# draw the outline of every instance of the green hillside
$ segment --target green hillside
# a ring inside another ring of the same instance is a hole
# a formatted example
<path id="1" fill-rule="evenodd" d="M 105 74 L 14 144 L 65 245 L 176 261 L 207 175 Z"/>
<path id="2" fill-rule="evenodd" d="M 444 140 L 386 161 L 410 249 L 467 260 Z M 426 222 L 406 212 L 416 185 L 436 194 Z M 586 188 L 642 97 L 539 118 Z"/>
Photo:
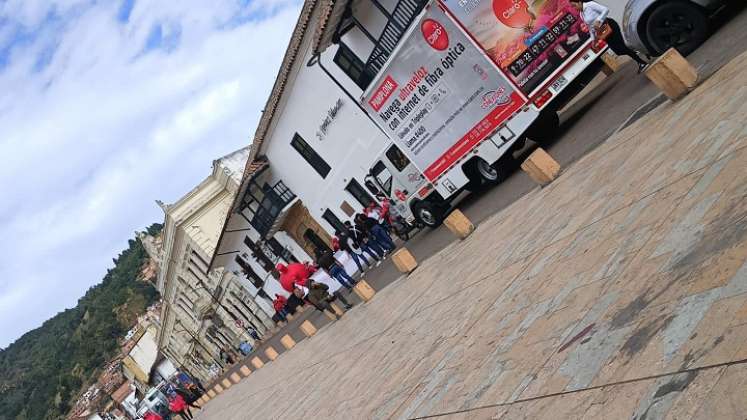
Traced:
<path id="1" fill-rule="evenodd" d="M 47 321 L 40 327 L 24 335 L 4 350 L 0 350 L 0 420 L 61 419 L 67 413 L 81 389 L 90 385 L 98 375 L 103 364 L 115 355 L 118 349 L 118 340 L 136 323 L 138 315 L 145 312 L 146 308 L 158 299 L 158 293 L 150 283 L 136 280 L 148 257 L 141 243 L 133 238 L 129 243 L 129 247 L 116 258 L 114 268 L 108 271 L 101 283 L 90 288 L 74 308 L 65 310 Z M 147 229 L 149 234 L 156 234 L 163 226 L 155 224 Z"/>

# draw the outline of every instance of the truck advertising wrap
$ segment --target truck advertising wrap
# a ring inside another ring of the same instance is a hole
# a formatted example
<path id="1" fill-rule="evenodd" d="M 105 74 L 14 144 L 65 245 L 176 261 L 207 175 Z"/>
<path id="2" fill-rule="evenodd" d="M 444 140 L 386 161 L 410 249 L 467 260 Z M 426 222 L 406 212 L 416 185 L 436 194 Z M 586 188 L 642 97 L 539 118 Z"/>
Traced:
<path id="1" fill-rule="evenodd" d="M 507 119 L 524 105 L 525 101 L 512 85 L 439 7 L 428 7 L 423 15 L 416 21 L 400 43 L 395 59 L 390 59 L 362 99 L 364 107 L 393 141 L 403 150 L 429 181 L 433 181 L 500 126 Z"/>
<path id="2" fill-rule="evenodd" d="M 577 10 L 572 7 L 568 0 L 441 0 L 441 2 L 506 75 L 525 95 L 529 96 L 546 81 L 551 74 L 560 68 L 568 58 L 583 47 L 590 38 L 587 28 Z"/>

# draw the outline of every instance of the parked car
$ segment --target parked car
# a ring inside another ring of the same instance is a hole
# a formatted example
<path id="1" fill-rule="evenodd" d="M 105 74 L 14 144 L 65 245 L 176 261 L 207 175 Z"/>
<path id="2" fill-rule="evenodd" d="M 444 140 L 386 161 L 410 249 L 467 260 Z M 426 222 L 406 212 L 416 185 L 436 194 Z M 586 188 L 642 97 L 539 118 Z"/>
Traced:
<path id="1" fill-rule="evenodd" d="M 619 0 L 597 0 L 611 9 L 611 17 L 619 22 L 623 30 L 626 41 L 631 48 L 656 56 L 660 55 L 671 47 L 675 47 L 684 55 L 691 53 L 705 41 L 709 33 L 709 18 L 712 13 L 724 4 L 726 0 L 628 0 L 627 2 Z"/>

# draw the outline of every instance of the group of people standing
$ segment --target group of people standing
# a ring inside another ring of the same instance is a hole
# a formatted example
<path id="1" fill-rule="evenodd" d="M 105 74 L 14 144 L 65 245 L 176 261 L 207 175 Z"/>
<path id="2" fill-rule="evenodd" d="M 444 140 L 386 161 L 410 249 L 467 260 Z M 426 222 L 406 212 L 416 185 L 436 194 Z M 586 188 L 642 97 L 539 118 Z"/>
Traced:
<path id="1" fill-rule="evenodd" d="M 329 285 L 312 280 L 310 276 L 323 266 L 328 273 L 335 272 L 345 288 L 352 288 L 356 281 L 346 273 L 332 257 L 330 262 L 328 255 L 320 255 L 317 259 L 317 264 L 305 263 L 278 264 L 276 268 L 280 275 L 279 281 L 282 287 L 291 294 L 289 298 L 277 294 L 273 304 L 276 311 L 275 319 L 282 321 L 287 321 L 287 315 L 295 312 L 297 307 L 309 303 L 322 312 L 325 308 L 332 313 L 336 313 L 331 306 L 331 302 L 338 300 L 348 309 L 352 307 L 339 291 L 329 294 Z M 339 274 L 338 269 L 342 269 L 344 274 Z"/>
<path id="2" fill-rule="evenodd" d="M 336 230 L 332 243 L 334 249 L 321 249 L 315 254 L 315 264 L 307 262 L 303 263 L 277 264 L 276 269 L 279 274 L 279 281 L 282 287 L 291 294 L 288 298 L 276 293 L 273 303 L 276 313 L 274 317 L 277 321 L 286 321 L 289 314 L 294 313 L 296 308 L 307 301 L 319 310 L 328 310 L 333 313 L 331 302 L 338 300 L 347 308 L 352 307 L 339 291 L 330 294 L 327 284 L 313 281 L 310 276 L 318 269 L 322 269 L 345 288 L 351 290 L 358 281 L 347 273 L 344 267 L 334 256 L 334 252 L 341 251 L 346 252 L 355 263 L 361 274 L 380 262 L 397 247 L 389 234 L 391 229 L 389 200 L 380 196 L 381 206 L 373 201 L 362 213 L 356 214 L 352 221 L 346 221 L 341 228 Z"/>
<path id="3" fill-rule="evenodd" d="M 376 262 L 377 264 L 396 248 L 390 233 L 392 215 L 390 211 L 390 201 L 384 197 L 379 197 L 381 205 L 372 202 L 363 212 L 355 215 L 352 222 L 348 221 L 343 223 L 344 229 L 336 229 L 334 243 L 338 244 L 339 249 L 347 253 L 354 261 L 361 274 L 374 265 L 367 257 Z M 364 269 L 362 262 L 366 265 Z"/>

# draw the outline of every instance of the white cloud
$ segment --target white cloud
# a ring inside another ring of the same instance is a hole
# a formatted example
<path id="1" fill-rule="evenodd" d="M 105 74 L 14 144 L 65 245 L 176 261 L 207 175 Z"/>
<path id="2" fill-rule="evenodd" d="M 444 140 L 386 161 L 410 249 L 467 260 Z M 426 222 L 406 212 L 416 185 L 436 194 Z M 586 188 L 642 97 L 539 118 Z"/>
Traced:
<path id="1" fill-rule="evenodd" d="M 3 193 L 0 218 L 0 332 L 0 348 L 74 302 L 92 285 L 97 283 L 135 230 L 163 219 L 153 200 L 175 201 L 208 174 L 212 160 L 247 144 L 253 133 L 299 11 L 301 0 L 255 0 L 243 9 L 239 1 L 136 1 L 127 22 L 118 22 L 120 2 L 102 4 L 85 1 L 10 0 L 0 4 L 0 18 L 10 22 L 0 26 L 0 52 L 13 42 L 7 56 L 0 58 L 0 84 L 0 181 Z M 170 48 L 157 43 L 150 50 L 145 46 L 155 27 L 161 27 L 161 38 L 170 40 Z M 19 40 L 16 33 L 19 27 L 34 35 Z M 50 23 L 50 12 L 57 17 Z"/>

